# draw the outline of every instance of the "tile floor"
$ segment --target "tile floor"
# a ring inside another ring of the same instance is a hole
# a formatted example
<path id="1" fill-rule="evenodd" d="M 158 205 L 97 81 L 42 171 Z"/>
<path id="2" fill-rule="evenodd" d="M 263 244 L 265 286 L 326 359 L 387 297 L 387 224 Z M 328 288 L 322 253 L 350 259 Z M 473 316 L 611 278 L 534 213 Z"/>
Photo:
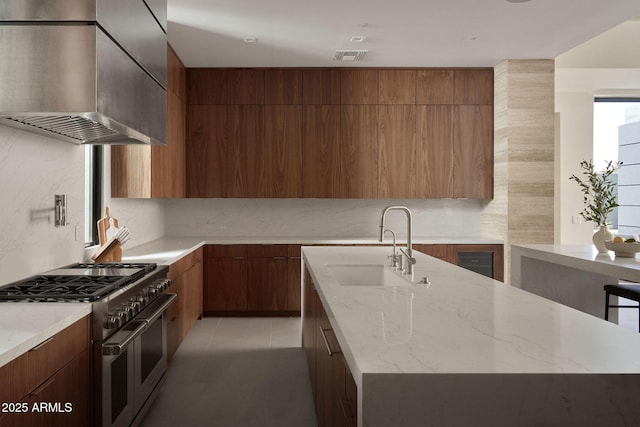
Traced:
<path id="1" fill-rule="evenodd" d="M 142 427 L 186 426 L 195 427 L 250 427 L 254 426 L 303 427 L 315 427 L 316 421 L 305 353 L 301 346 L 301 318 L 204 318 L 197 322 L 176 353 L 170 366 L 166 380 L 156 400 L 142 423 Z"/>

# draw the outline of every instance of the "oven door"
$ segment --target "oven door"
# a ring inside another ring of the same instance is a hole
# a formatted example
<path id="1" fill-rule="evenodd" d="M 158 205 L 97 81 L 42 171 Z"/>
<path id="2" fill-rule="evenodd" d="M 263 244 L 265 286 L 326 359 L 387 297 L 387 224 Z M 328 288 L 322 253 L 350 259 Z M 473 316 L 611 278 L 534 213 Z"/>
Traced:
<path id="1" fill-rule="evenodd" d="M 135 353 L 134 340 L 143 330 L 146 326 L 146 322 L 131 321 L 120 330 L 108 341 L 102 344 L 102 378 L 101 397 L 102 427 L 118 427 L 130 425 L 136 413 L 135 402 L 135 385 L 133 380 L 135 369 Z"/>

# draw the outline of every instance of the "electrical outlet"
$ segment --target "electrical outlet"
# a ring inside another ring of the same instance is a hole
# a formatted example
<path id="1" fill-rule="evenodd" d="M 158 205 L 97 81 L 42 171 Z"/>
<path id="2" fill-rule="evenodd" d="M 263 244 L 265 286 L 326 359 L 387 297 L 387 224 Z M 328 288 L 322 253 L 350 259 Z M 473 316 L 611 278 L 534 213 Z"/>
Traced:
<path id="1" fill-rule="evenodd" d="M 584 223 L 584 218 L 580 215 L 573 215 L 572 218 L 572 224 L 580 224 Z"/>

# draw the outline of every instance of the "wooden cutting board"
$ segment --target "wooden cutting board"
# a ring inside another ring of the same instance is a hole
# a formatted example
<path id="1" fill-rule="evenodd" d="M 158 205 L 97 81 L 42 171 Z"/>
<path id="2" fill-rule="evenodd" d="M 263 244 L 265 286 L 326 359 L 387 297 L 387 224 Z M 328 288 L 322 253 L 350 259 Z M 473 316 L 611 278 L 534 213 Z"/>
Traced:
<path id="1" fill-rule="evenodd" d="M 105 216 L 98 220 L 97 225 L 98 230 L 99 244 L 101 247 L 108 243 L 107 235 L 107 230 L 110 228 L 112 223 L 114 228 L 119 228 L 118 220 L 110 216 L 108 207 L 105 207 Z"/>

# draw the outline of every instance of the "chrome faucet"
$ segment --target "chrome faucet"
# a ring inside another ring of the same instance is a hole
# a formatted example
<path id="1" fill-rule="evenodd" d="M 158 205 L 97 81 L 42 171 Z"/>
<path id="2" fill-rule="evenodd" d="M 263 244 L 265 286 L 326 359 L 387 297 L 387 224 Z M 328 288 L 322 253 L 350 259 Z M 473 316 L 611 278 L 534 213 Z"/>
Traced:
<path id="1" fill-rule="evenodd" d="M 394 231 L 390 229 L 384 229 L 384 233 L 389 232 L 392 236 L 393 247 L 392 245 L 392 255 L 388 257 L 390 260 L 390 264 L 389 266 L 395 270 L 403 270 L 402 263 L 402 256 L 397 253 L 396 246 L 396 236 Z"/>
<path id="2" fill-rule="evenodd" d="M 385 226 L 385 220 L 387 212 L 391 210 L 400 210 L 404 211 L 407 217 L 407 247 L 406 252 L 403 248 L 399 250 L 406 256 L 407 260 L 406 274 L 413 274 L 413 266 L 416 262 L 415 258 L 413 258 L 412 249 L 412 217 L 411 212 L 408 207 L 402 206 L 389 206 L 384 209 L 382 215 L 380 227 L 380 236 L 379 241 L 383 242 L 384 238 Z"/>

